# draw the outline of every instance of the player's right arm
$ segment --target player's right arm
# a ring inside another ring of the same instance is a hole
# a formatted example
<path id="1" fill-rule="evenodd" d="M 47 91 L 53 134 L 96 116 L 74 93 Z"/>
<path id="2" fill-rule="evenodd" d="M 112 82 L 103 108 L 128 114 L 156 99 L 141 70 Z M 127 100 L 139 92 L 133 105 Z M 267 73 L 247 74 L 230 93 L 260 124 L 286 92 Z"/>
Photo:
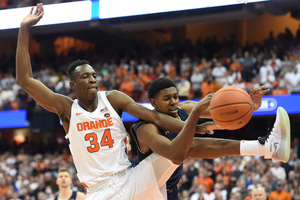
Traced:
<path id="1" fill-rule="evenodd" d="M 153 124 L 144 124 L 140 126 L 137 130 L 137 134 L 140 146 L 142 151 L 147 151 L 147 146 L 154 152 L 167 158 L 171 160 L 176 164 L 180 164 L 188 155 L 189 150 L 192 144 L 194 135 L 189 133 L 194 133 L 194 128 L 198 122 L 198 118 L 201 112 L 203 112 L 209 104 L 211 96 L 206 96 L 202 101 L 195 104 L 191 112 L 182 129 L 176 137 L 171 141 L 165 137 L 161 135 L 158 128 Z M 214 132 L 210 130 L 211 134 Z"/>
<path id="2" fill-rule="evenodd" d="M 50 111 L 58 114 L 61 116 L 64 111 L 64 109 L 68 107 L 67 105 L 71 105 L 70 103 L 72 100 L 67 97 L 53 92 L 43 84 L 39 81 L 33 78 L 32 74 L 32 70 L 28 47 L 29 43 L 29 34 L 30 28 L 36 24 L 43 16 L 44 12 L 42 4 L 37 4 L 36 9 L 32 8 L 29 14 L 23 18 L 20 26 L 17 45 L 16 60 L 16 80 L 18 84 L 24 90 L 40 105 L 46 109 Z"/>

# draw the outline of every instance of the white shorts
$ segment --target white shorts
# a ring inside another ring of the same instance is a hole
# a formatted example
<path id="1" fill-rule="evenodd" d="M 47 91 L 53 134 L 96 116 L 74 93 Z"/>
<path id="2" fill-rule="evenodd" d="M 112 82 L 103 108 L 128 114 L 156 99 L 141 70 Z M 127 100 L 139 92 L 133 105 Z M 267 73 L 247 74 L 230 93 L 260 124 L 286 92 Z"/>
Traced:
<path id="1" fill-rule="evenodd" d="M 173 162 L 157 154 L 153 153 L 135 167 L 131 168 L 112 176 L 111 181 L 107 182 L 104 184 L 100 184 L 96 187 L 88 188 L 86 199 L 89 200 L 162 200 L 167 199 L 166 188 L 166 182 L 177 168 L 179 165 L 174 164 Z"/>

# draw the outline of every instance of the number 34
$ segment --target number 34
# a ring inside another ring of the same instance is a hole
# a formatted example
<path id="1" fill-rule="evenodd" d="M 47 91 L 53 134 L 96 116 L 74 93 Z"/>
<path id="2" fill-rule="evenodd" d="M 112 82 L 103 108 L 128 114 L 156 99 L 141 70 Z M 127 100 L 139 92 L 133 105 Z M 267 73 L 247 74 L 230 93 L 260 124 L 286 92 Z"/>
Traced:
<path id="1" fill-rule="evenodd" d="M 109 148 L 112 148 L 114 143 L 114 140 L 112 139 L 110 129 L 106 129 L 102 137 L 100 144 L 98 142 L 98 137 L 96 133 L 92 132 L 85 135 L 85 141 L 89 141 L 90 142 L 90 146 L 87 147 L 87 150 L 91 153 L 93 153 L 99 151 L 101 144 L 101 147 L 105 146 L 109 146 Z"/>

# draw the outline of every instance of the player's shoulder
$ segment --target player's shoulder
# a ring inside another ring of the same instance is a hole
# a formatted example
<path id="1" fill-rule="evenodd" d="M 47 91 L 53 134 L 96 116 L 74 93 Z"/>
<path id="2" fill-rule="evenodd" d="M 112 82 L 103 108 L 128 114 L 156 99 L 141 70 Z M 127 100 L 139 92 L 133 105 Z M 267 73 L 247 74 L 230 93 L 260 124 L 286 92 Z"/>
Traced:
<path id="1" fill-rule="evenodd" d="M 106 96 L 108 96 L 121 95 L 125 93 L 122 92 L 117 90 L 107 90 L 106 92 L 105 90 Z"/>
<path id="2" fill-rule="evenodd" d="M 71 109 L 72 105 L 74 101 L 74 100 L 67 96 L 60 94 L 56 93 L 58 101 L 59 108 L 57 109 L 57 113 L 60 117 L 64 116 L 68 116 L 68 118 L 70 117 Z"/>
<path id="3" fill-rule="evenodd" d="M 146 132 L 145 131 L 149 132 L 150 130 L 150 132 L 154 130 L 152 129 L 158 130 L 158 128 L 155 124 L 147 122 L 143 122 L 142 124 L 141 122 L 137 128 L 142 132 Z"/>
<path id="4" fill-rule="evenodd" d="M 78 191 L 77 192 L 76 199 L 79 200 L 85 200 L 86 196 L 86 194 L 82 192 Z"/>
<path id="5" fill-rule="evenodd" d="M 131 99 L 129 96 L 122 92 L 117 90 L 108 90 L 110 91 L 106 91 L 106 95 L 107 99 L 111 102 L 116 102 L 121 103 L 125 101 L 127 101 Z"/>

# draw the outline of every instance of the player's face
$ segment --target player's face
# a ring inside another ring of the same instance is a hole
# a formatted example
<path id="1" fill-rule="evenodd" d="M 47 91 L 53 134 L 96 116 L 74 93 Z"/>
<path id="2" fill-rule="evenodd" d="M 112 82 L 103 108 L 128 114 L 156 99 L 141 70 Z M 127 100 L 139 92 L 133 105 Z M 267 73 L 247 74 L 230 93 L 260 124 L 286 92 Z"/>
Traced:
<path id="1" fill-rule="evenodd" d="M 90 99 L 91 98 L 95 98 L 96 94 L 98 90 L 98 85 L 96 73 L 93 68 L 89 65 L 87 64 L 82 65 L 77 67 L 76 68 L 74 72 L 74 81 L 71 82 L 71 86 L 75 91 L 77 95 L 78 96 L 79 96 Z"/>
<path id="2" fill-rule="evenodd" d="M 57 176 L 56 184 L 59 186 L 64 188 L 65 187 L 70 187 L 70 186 L 72 182 L 70 175 L 68 172 L 59 172 Z"/>
<path id="3" fill-rule="evenodd" d="M 252 199 L 255 200 L 266 200 L 266 196 L 265 192 L 261 189 L 253 189 L 252 194 Z"/>
<path id="4" fill-rule="evenodd" d="M 159 92 L 158 93 L 155 98 L 151 100 L 151 103 L 154 108 L 158 111 L 169 115 L 175 117 L 177 116 L 179 100 L 178 93 L 177 89 L 175 87 L 171 87 L 162 90 Z"/>

